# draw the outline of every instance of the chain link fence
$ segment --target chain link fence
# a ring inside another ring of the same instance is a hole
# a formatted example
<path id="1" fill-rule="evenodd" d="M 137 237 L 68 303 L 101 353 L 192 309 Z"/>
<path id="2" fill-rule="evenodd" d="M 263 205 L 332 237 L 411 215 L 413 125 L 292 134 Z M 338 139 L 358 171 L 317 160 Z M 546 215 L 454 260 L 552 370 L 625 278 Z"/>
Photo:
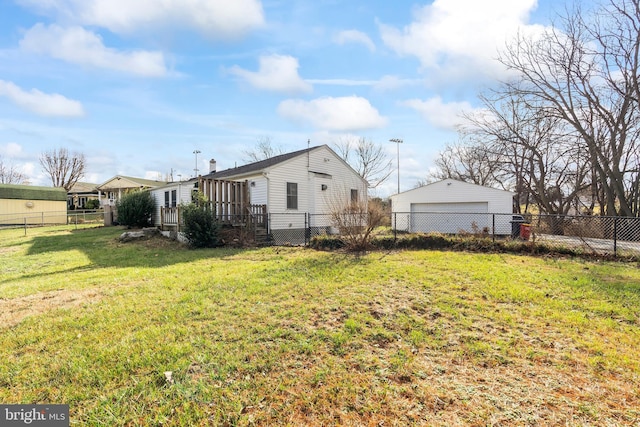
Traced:
<path id="1" fill-rule="evenodd" d="M 566 249 L 587 253 L 640 256 L 640 217 L 630 217 L 551 215 L 527 214 L 523 215 L 488 213 L 450 213 L 405 212 L 391 214 L 391 232 L 395 236 L 408 233 L 433 233 L 494 239 L 516 239 L 544 245 L 551 248 Z M 340 230 L 328 214 L 286 213 L 272 213 L 267 216 L 265 233 L 254 233 L 258 243 L 282 246 L 306 246 L 315 235 L 340 235 Z M 0 214 L 0 228 L 21 228 L 56 225 L 104 224 L 104 213 L 100 211 L 79 211 L 38 212 L 16 215 Z"/>
<path id="2" fill-rule="evenodd" d="M 392 213 L 392 228 L 395 233 L 438 233 L 452 235 L 467 235 L 497 239 L 520 239 L 542 244 L 546 246 L 599 254 L 629 255 L 636 256 L 640 254 L 640 218 L 634 217 L 551 215 L 527 214 L 523 215 L 479 213 L 442 213 L 408 212 L 408 213 Z"/>
<path id="3" fill-rule="evenodd" d="M 274 245 L 284 246 L 295 245 L 308 245 L 311 239 L 316 236 L 323 235 L 340 235 L 340 228 L 334 223 L 330 214 L 287 213 L 273 213 L 268 215 L 270 243 Z M 366 224 L 366 218 L 363 218 L 361 214 L 353 214 L 360 223 Z"/>
<path id="4" fill-rule="evenodd" d="M 17 228 L 38 227 L 60 225 L 68 225 L 91 224 L 101 225 L 104 224 L 104 212 L 97 210 L 84 210 L 68 211 L 49 212 L 32 212 L 20 214 L 0 214 L 0 228 Z"/>
<path id="5" fill-rule="evenodd" d="M 640 218 L 630 217 L 582 216 L 528 214 L 524 215 L 508 214 L 452 212 L 442 213 L 406 212 L 391 214 L 391 231 L 396 238 L 399 233 L 433 233 L 481 238 L 500 239 L 516 239 L 544 245 L 549 248 L 566 249 L 586 253 L 640 256 Z M 273 213 L 268 215 L 268 243 L 275 245 L 307 245 L 314 236 L 323 235 L 340 235 L 340 229 L 333 223 L 331 215 L 300 213 Z"/>

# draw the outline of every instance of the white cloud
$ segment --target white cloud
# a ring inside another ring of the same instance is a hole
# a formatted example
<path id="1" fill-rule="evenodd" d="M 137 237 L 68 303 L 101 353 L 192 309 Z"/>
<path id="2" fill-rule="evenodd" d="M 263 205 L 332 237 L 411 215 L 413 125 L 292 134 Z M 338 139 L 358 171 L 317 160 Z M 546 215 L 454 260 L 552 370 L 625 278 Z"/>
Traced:
<path id="1" fill-rule="evenodd" d="M 119 71 L 149 77 L 156 77 L 168 75 L 168 71 L 165 65 L 164 56 L 161 52 L 151 51 L 144 51 L 122 52 L 105 46 L 100 36 L 77 26 L 66 28 L 56 25 L 46 26 L 42 24 L 37 24 L 27 31 L 20 43 L 21 48 L 29 51 L 47 55 L 76 64 Z"/>
<path id="2" fill-rule="evenodd" d="M 355 43 L 364 45 L 368 49 L 373 53 L 376 49 L 374 42 L 369 38 L 369 36 L 362 32 L 357 30 L 345 30 L 341 31 L 334 36 L 334 42 L 340 45 L 343 45 L 349 43 Z"/>
<path id="3" fill-rule="evenodd" d="M 378 91 L 390 91 L 404 87 L 409 86 L 424 84 L 424 79 L 405 79 L 394 76 L 387 75 L 377 80 L 366 80 L 344 79 L 306 79 L 308 83 L 320 85 L 343 86 L 355 87 L 358 86 L 369 86 Z"/>
<path id="4" fill-rule="evenodd" d="M 58 94 L 46 94 L 36 89 L 27 92 L 11 82 L 0 80 L 0 96 L 5 96 L 22 108 L 29 111 L 42 116 L 56 117 L 79 117 L 84 115 L 84 109 L 79 101 L 72 100 Z"/>
<path id="5" fill-rule="evenodd" d="M 401 29 L 382 24 L 379 26 L 384 43 L 398 54 L 417 57 L 424 68 L 439 69 L 444 76 L 455 77 L 483 76 L 494 77 L 503 75 L 507 71 L 495 59 L 505 43 L 515 36 L 518 30 L 533 32 L 542 27 L 527 26 L 528 15 L 537 7 L 537 0 L 483 0 L 436 0 L 431 4 L 415 9 L 413 22 Z"/>
<path id="6" fill-rule="evenodd" d="M 347 97 L 322 97 L 310 101 L 296 100 L 286 100 L 280 103 L 277 113 L 288 119 L 299 122 L 308 123 L 319 129 L 337 131 L 354 131 L 384 127 L 387 123 L 387 119 L 381 115 L 365 98 L 355 96 Z"/>
<path id="7" fill-rule="evenodd" d="M 151 171 L 147 170 L 144 174 L 144 179 L 162 181 L 163 179 L 163 175 L 161 172 L 157 171 Z"/>
<path id="8" fill-rule="evenodd" d="M 264 90 L 287 93 L 312 92 L 312 86 L 301 78 L 298 73 L 299 64 L 297 59 L 291 56 L 279 55 L 269 55 L 259 57 L 259 70 L 256 72 L 248 71 L 236 66 L 231 68 L 228 72 L 241 78 L 254 87 Z"/>
<path id="9" fill-rule="evenodd" d="M 148 30 L 155 30 L 159 27 L 191 28 L 213 38 L 220 39 L 236 38 L 264 25 L 264 13 L 259 0 L 133 0 L 19 0 L 19 2 L 42 13 L 52 14 L 66 22 L 103 27 L 115 33 L 129 33 Z"/>
<path id="10" fill-rule="evenodd" d="M 314 84 L 322 85 L 345 86 L 374 86 L 379 82 L 376 80 L 365 80 L 343 79 L 308 79 L 307 82 Z"/>
<path id="11" fill-rule="evenodd" d="M 9 158 L 15 158 L 20 157 L 23 152 L 22 146 L 16 143 L 11 142 L 1 145 L 0 146 L 0 155 Z"/>
<path id="12" fill-rule="evenodd" d="M 412 108 L 421 114 L 425 120 L 434 126 L 443 129 L 455 130 L 457 126 L 463 123 L 462 112 L 470 113 L 475 109 L 467 102 L 453 102 L 447 103 L 443 102 L 441 98 L 438 96 L 426 100 L 412 99 L 401 102 L 402 105 Z"/>
<path id="13" fill-rule="evenodd" d="M 374 84 L 374 89 L 378 91 L 390 91 L 404 87 L 408 86 L 412 86 L 425 83 L 424 81 L 419 79 L 403 79 L 396 76 L 386 75 Z"/>

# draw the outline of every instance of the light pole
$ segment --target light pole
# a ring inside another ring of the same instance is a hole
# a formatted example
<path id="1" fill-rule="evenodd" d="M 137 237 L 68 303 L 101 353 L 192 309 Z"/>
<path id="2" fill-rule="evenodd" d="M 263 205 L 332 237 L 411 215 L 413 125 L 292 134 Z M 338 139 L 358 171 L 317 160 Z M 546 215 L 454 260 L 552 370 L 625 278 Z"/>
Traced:
<path id="1" fill-rule="evenodd" d="M 397 138 L 390 139 L 390 142 L 393 142 L 397 144 L 397 176 L 398 174 L 397 192 L 400 193 L 400 174 L 399 153 L 399 147 L 402 142 L 403 144 L 403 140 L 398 138 Z"/>
<path id="2" fill-rule="evenodd" d="M 197 158 L 198 160 L 198 154 L 202 152 L 198 150 L 194 150 L 193 152 L 195 155 L 195 176 L 197 179 L 198 175 L 198 163 Z"/>

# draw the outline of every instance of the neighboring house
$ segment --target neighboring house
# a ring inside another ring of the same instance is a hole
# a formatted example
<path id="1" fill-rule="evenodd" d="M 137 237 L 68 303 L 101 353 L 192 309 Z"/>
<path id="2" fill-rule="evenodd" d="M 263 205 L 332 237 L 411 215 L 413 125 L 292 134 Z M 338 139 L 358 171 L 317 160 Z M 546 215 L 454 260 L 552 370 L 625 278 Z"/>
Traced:
<path id="1" fill-rule="evenodd" d="M 150 180 L 140 178 L 117 175 L 96 187 L 99 192 L 100 206 L 114 206 L 121 197 L 131 191 L 148 190 L 168 184 L 164 181 Z"/>
<path id="2" fill-rule="evenodd" d="M 97 188 L 98 184 L 78 182 L 67 192 L 67 209 L 85 209 L 88 200 L 100 200 L 100 192 Z"/>
<path id="3" fill-rule="evenodd" d="M 0 184 L 0 225 L 31 224 L 36 224 L 40 225 L 49 224 L 66 224 L 67 220 L 67 192 L 62 188 L 43 187 L 23 185 L 4 184 Z"/>
<path id="4" fill-rule="evenodd" d="M 467 232 L 471 233 L 484 231 L 507 235 L 511 233 L 511 225 L 514 193 L 450 179 L 444 180 L 391 196 L 392 208 L 392 226 L 398 230 L 405 230 L 411 232 L 429 232 L 452 233 Z"/>

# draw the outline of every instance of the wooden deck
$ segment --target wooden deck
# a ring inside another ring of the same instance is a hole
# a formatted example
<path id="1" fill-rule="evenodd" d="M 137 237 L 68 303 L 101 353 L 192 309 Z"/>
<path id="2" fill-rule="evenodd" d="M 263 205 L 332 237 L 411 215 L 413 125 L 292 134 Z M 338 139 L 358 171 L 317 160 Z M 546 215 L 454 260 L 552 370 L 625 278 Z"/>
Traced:
<path id="1" fill-rule="evenodd" d="M 198 185 L 198 191 L 203 194 L 207 201 L 211 206 L 211 210 L 216 220 L 225 225 L 266 229 L 268 225 L 266 205 L 250 205 L 249 186 L 247 181 L 235 181 L 215 180 L 200 178 Z M 181 206 L 160 208 L 160 220 L 162 229 L 169 229 L 180 230 L 182 223 Z"/>

